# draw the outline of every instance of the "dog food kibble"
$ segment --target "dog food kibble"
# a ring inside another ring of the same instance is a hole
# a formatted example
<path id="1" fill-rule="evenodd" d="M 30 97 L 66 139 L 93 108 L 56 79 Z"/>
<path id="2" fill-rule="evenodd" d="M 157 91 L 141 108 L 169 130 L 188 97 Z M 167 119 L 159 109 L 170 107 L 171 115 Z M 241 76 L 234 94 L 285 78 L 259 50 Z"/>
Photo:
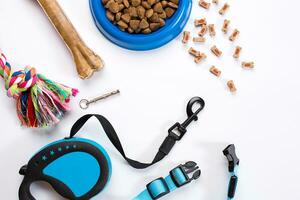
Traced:
<path id="1" fill-rule="evenodd" d="M 190 54 L 195 57 L 197 57 L 201 56 L 201 53 L 192 47 L 189 49 L 189 54 Z"/>
<path id="2" fill-rule="evenodd" d="M 227 34 L 230 22 L 229 20 L 225 19 L 222 27 L 222 31 L 226 34 Z"/>
<path id="3" fill-rule="evenodd" d="M 199 3 L 200 6 L 206 9 L 209 9 L 210 5 L 210 3 L 209 3 L 204 0 L 200 0 Z"/>
<path id="4" fill-rule="evenodd" d="M 242 49 L 242 47 L 238 46 L 237 46 L 234 53 L 233 57 L 237 59 L 238 57 L 239 59 Z"/>
<path id="5" fill-rule="evenodd" d="M 250 69 L 254 68 L 254 62 L 242 62 L 242 67 Z"/>
<path id="6" fill-rule="evenodd" d="M 222 51 L 220 50 L 214 45 L 211 49 L 212 53 L 216 56 L 219 57 L 222 55 Z"/>
<path id="7" fill-rule="evenodd" d="M 236 92 L 237 90 L 235 85 L 233 81 L 234 80 L 229 80 L 227 83 L 227 85 L 230 91 L 232 92 Z"/>
<path id="8" fill-rule="evenodd" d="M 194 58 L 194 62 L 198 64 L 203 61 L 203 60 L 207 58 L 206 54 L 202 53 L 200 53 L 200 55 Z"/>
<path id="9" fill-rule="evenodd" d="M 200 27 L 207 24 L 206 18 L 201 18 L 203 19 L 196 19 L 194 22 L 195 27 Z"/>
<path id="10" fill-rule="evenodd" d="M 197 34 L 202 37 L 207 33 L 207 26 L 205 25 L 203 25 L 199 33 Z"/>
<path id="11" fill-rule="evenodd" d="M 229 40 L 233 42 L 234 41 L 236 40 L 240 32 L 238 31 L 240 30 L 235 29 L 229 38 Z"/>
<path id="12" fill-rule="evenodd" d="M 210 24 L 208 26 L 209 34 L 212 38 L 213 37 L 216 35 L 215 28 L 214 24 Z"/>
<path id="13" fill-rule="evenodd" d="M 141 33 L 148 34 L 156 31 L 161 27 L 165 26 L 165 20 L 173 16 L 177 9 L 179 4 L 179 0 L 102 0 L 102 3 L 106 9 L 106 16 L 112 23 L 117 25 L 121 30 L 131 33 Z"/>
<path id="14" fill-rule="evenodd" d="M 210 72 L 215 75 L 215 76 L 220 77 L 221 73 L 221 71 L 217 68 L 214 66 L 213 65 L 210 69 Z"/>
<path id="15" fill-rule="evenodd" d="M 183 36 L 182 42 L 185 44 L 189 41 L 190 37 L 190 32 L 188 31 L 184 31 Z"/>
<path id="16" fill-rule="evenodd" d="M 199 43 L 203 43 L 207 40 L 205 38 L 200 36 L 201 37 L 195 37 L 193 38 L 193 42 Z"/>
<path id="17" fill-rule="evenodd" d="M 229 10 L 230 6 L 229 4 L 225 3 L 223 7 L 220 9 L 219 14 L 222 15 L 223 15 Z"/>

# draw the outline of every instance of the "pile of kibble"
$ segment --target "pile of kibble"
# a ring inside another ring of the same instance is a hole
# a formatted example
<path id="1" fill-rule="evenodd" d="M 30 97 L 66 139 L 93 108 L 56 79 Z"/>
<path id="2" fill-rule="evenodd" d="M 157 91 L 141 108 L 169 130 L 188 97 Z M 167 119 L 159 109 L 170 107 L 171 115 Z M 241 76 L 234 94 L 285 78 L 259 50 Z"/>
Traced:
<path id="1" fill-rule="evenodd" d="M 120 28 L 120 30 L 125 31 L 131 33 L 141 33 L 148 34 L 156 31 L 165 25 L 165 20 L 173 16 L 177 9 L 178 8 L 179 0 L 101 0 L 103 4 L 106 9 L 106 15 L 109 20 Z"/>

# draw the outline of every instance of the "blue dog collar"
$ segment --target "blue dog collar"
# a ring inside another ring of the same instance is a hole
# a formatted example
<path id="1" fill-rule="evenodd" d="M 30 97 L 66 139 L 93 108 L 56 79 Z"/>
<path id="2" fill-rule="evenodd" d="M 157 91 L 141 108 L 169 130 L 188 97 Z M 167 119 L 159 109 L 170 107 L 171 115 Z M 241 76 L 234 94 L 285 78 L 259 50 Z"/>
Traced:
<path id="1" fill-rule="evenodd" d="M 169 175 L 168 176 L 164 178 L 160 178 L 156 179 L 148 184 L 147 183 L 146 189 L 134 198 L 134 200 L 154 200 L 158 199 L 179 188 L 189 183 L 193 180 L 195 180 L 199 178 L 201 174 L 201 172 L 199 168 L 195 162 L 190 161 L 190 162 L 185 163 L 184 165 L 180 165 L 172 170 L 171 170 Z M 192 173 L 194 174 L 191 177 L 188 175 Z"/>

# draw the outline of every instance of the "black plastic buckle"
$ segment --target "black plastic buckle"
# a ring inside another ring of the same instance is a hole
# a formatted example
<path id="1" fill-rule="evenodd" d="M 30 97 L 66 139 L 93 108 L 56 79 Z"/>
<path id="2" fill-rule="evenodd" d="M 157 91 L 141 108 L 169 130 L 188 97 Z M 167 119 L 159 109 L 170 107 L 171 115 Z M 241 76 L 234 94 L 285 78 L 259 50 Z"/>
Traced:
<path id="1" fill-rule="evenodd" d="M 163 180 L 165 179 L 161 177 L 161 178 L 156 179 L 151 182 L 147 184 L 146 189 L 147 187 L 148 192 L 153 200 L 156 200 L 168 194 L 169 192 L 170 194 L 170 190 L 165 180 Z M 161 181 L 163 183 L 164 187 L 167 190 L 164 192 L 160 193 L 160 194 L 155 196 L 155 194 L 153 194 L 153 192 L 150 187 L 153 182 L 157 182 L 155 181 Z"/>
<path id="2" fill-rule="evenodd" d="M 186 119 L 181 125 L 179 122 L 176 123 L 168 130 L 169 136 L 178 141 L 179 139 L 180 141 L 187 131 L 186 129 L 191 123 L 191 122 L 199 120 L 197 115 L 202 111 L 205 106 L 205 103 L 203 99 L 199 97 L 193 97 L 188 103 L 186 110 L 188 117 L 187 121 Z M 200 104 L 200 106 L 194 113 L 193 108 L 196 104 Z"/>
<path id="3" fill-rule="evenodd" d="M 229 172 L 234 172 L 234 170 L 237 164 L 238 166 L 240 161 L 236 154 L 235 147 L 235 146 L 236 145 L 232 144 L 230 145 L 223 150 L 223 154 L 227 157 L 229 164 Z"/>
<path id="4" fill-rule="evenodd" d="M 189 161 L 183 165 L 179 165 L 179 166 L 170 171 L 170 175 L 173 181 L 177 187 L 181 187 L 189 183 L 194 180 L 198 179 L 200 177 L 201 173 L 201 171 L 197 165 L 198 164 L 192 161 Z M 179 180 L 177 176 L 178 170 L 181 170 L 186 180 L 185 182 L 182 182 L 182 180 Z M 190 178 L 189 174 L 190 174 L 193 173 L 193 174 Z"/>

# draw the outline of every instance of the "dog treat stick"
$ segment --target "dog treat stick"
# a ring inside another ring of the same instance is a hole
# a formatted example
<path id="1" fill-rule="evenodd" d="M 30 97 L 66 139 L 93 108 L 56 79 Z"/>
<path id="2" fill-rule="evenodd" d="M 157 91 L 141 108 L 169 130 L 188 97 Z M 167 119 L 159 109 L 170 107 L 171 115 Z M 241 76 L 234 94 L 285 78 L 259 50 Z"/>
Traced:
<path id="1" fill-rule="evenodd" d="M 235 48 L 235 49 L 233 57 L 237 59 L 238 57 L 239 59 L 242 49 L 242 47 L 238 46 Z"/>
<path id="2" fill-rule="evenodd" d="M 234 80 L 229 80 L 227 83 L 227 85 L 230 91 L 233 93 L 237 91 L 237 89 L 233 81 Z"/>
<path id="3" fill-rule="evenodd" d="M 215 56 L 220 57 L 222 55 L 222 51 L 219 49 L 214 45 L 211 49 L 212 52 Z"/>
<path id="4" fill-rule="evenodd" d="M 186 44 L 186 42 L 187 44 L 190 38 L 190 32 L 188 31 L 184 31 L 182 41 L 182 43 Z"/>
<path id="5" fill-rule="evenodd" d="M 70 50 L 73 56 L 79 76 L 83 79 L 89 78 L 95 71 L 99 71 L 104 65 L 102 59 L 91 50 L 87 47 L 80 37 L 76 30 L 64 13 L 62 9 L 56 0 L 37 0 L 51 21 Z"/>
<path id="6" fill-rule="evenodd" d="M 255 62 L 242 62 L 242 67 L 249 69 L 253 69 L 255 64 L 253 63 Z"/>
<path id="7" fill-rule="evenodd" d="M 213 65 L 210 69 L 210 72 L 215 75 L 215 76 L 220 77 L 221 73 L 221 71 L 217 68 L 214 66 Z"/>

